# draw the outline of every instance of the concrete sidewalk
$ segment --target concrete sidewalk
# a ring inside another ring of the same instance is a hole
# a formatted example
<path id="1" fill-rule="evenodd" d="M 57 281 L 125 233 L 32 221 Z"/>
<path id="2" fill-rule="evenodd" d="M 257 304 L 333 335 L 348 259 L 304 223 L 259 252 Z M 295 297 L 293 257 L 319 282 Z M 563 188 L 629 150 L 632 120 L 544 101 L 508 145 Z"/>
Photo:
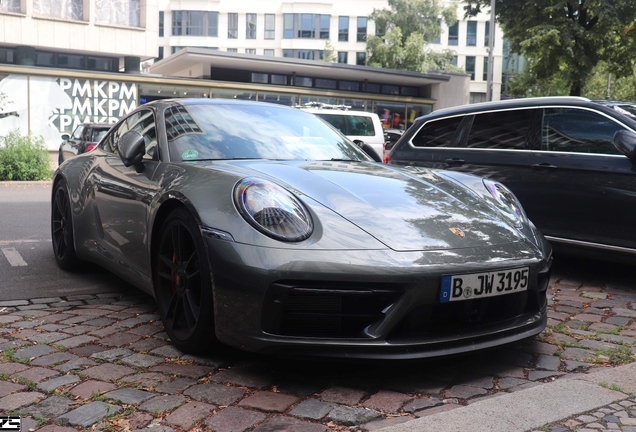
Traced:
<path id="1" fill-rule="evenodd" d="M 636 407 L 636 403 L 629 401 L 630 395 L 636 393 L 636 363 L 618 367 L 603 369 L 589 374 L 573 375 L 567 378 L 511 393 L 501 393 L 466 406 L 435 414 L 377 430 L 384 432 L 450 432 L 467 431 L 510 432 L 535 430 L 539 428 L 543 431 L 550 430 L 576 430 L 616 430 L 631 431 L 636 430 L 636 418 L 629 416 L 630 407 Z M 579 429 L 585 425 L 585 420 L 592 424 L 588 429 Z M 553 428 L 549 424 L 568 421 L 570 423 L 557 425 Z M 584 415 L 592 411 L 596 412 L 591 415 Z"/>

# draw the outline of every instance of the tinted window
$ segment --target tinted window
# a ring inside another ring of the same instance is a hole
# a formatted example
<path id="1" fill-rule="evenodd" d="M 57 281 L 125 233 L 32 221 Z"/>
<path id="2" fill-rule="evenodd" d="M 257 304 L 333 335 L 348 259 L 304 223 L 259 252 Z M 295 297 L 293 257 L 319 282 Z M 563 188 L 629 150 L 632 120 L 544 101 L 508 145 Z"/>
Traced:
<path id="1" fill-rule="evenodd" d="M 527 149 L 526 143 L 533 114 L 536 110 L 516 110 L 509 111 L 486 113 L 475 115 L 470 133 L 468 137 L 467 147 L 478 148 L 501 149 Z"/>
<path id="2" fill-rule="evenodd" d="M 72 138 L 78 140 L 81 138 L 82 133 L 84 129 L 84 126 L 80 125 L 75 130 L 72 135 Z"/>
<path id="3" fill-rule="evenodd" d="M 92 130 L 92 137 L 91 141 L 96 143 L 98 142 L 105 136 L 109 129 L 108 128 L 98 129 L 98 128 Z"/>
<path id="4" fill-rule="evenodd" d="M 464 117 L 461 116 L 451 118 L 431 121 L 426 123 L 416 134 L 412 139 L 412 144 L 417 147 L 449 147 L 452 139 L 460 124 Z"/>
<path id="5" fill-rule="evenodd" d="M 158 160 L 157 147 L 157 143 L 155 122 L 153 113 L 149 110 L 143 110 L 145 111 L 140 111 L 130 116 L 127 121 L 129 129 L 138 131 L 144 138 L 145 144 L 145 152 L 144 159 L 151 159 Z"/>
<path id="6" fill-rule="evenodd" d="M 595 112 L 573 108 L 554 108 L 545 110 L 542 133 L 542 150 L 553 151 L 610 154 L 620 154 L 613 144 L 612 139 L 616 131 L 625 129 L 610 118 Z"/>
<path id="7" fill-rule="evenodd" d="M 361 136 L 375 136 L 375 131 L 372 118 L 367 116 L 351 115 L 346 115 L 324 114 L 316 114 L 327 121 L 346 135 Z"/>

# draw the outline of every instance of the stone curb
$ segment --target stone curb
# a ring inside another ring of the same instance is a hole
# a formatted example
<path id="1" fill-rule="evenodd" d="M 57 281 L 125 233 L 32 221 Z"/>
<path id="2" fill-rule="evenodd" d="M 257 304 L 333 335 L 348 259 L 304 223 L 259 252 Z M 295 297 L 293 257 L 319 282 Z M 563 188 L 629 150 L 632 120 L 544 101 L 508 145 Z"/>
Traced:
<path id="1" fill-rule="evenodd" d="M 497 396 L 481 400 L 467 406 L 409 421 L 401 424 L 379 429 L 375 432 L 416 432 L 433 431 L 440 432 L 477 431 L 492 432 L 527 431 L 620 401 L 627 399 L 629 395 L 622 392 L 608 389 L 616 385 L 623 391 L 629 393 L 636 391 L 636 363 L 556 381 L 511 393 L 502 393 Z"/>

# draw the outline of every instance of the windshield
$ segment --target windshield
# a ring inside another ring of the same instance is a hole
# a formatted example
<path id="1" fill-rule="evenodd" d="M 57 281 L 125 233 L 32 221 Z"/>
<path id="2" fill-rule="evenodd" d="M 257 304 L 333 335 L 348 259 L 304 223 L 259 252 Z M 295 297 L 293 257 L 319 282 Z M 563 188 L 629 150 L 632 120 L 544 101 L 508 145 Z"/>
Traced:
<path id="1" fill-rule="evenodd" d="M 241 104 L 207 104 L 170 107 L 166 111 L 166 129 L 171 160 L 176 161 L 242 159 L 328 160 L 371 160 L 359 148 L 313 115 L 299 110 L 287 108 L 265 103 Z"/>

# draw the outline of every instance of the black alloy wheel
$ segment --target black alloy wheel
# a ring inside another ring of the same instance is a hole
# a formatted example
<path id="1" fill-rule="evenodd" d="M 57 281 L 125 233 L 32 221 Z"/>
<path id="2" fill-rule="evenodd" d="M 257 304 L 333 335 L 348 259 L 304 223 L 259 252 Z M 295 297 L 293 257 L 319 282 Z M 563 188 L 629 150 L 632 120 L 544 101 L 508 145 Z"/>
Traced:
<path id="1" fill-rule="evenodd" d="M 77 268 L 79 261 L 75 252 L 74 243 L 72 217 L 68 191 L 64 180 L 60 180 L 55 187 L 52 201 L 51 222 L 51 231 L 53 248 L 56 261 L 59 267 L 66 270 L 73 270 Z"/>
<path id="2" fill-rule="evenodd" d="M 171 213 L 162 227 L 155 255 L 154 276 L 155 292 L 165 330 L 172 341 L 180 350 L 190 353 L 199 353 L 210 349 L 214 341 L 214 326 L 212 292 L 212 279 L 202 238 L 195 220 L 185 208 L 178 208 Z"/>

